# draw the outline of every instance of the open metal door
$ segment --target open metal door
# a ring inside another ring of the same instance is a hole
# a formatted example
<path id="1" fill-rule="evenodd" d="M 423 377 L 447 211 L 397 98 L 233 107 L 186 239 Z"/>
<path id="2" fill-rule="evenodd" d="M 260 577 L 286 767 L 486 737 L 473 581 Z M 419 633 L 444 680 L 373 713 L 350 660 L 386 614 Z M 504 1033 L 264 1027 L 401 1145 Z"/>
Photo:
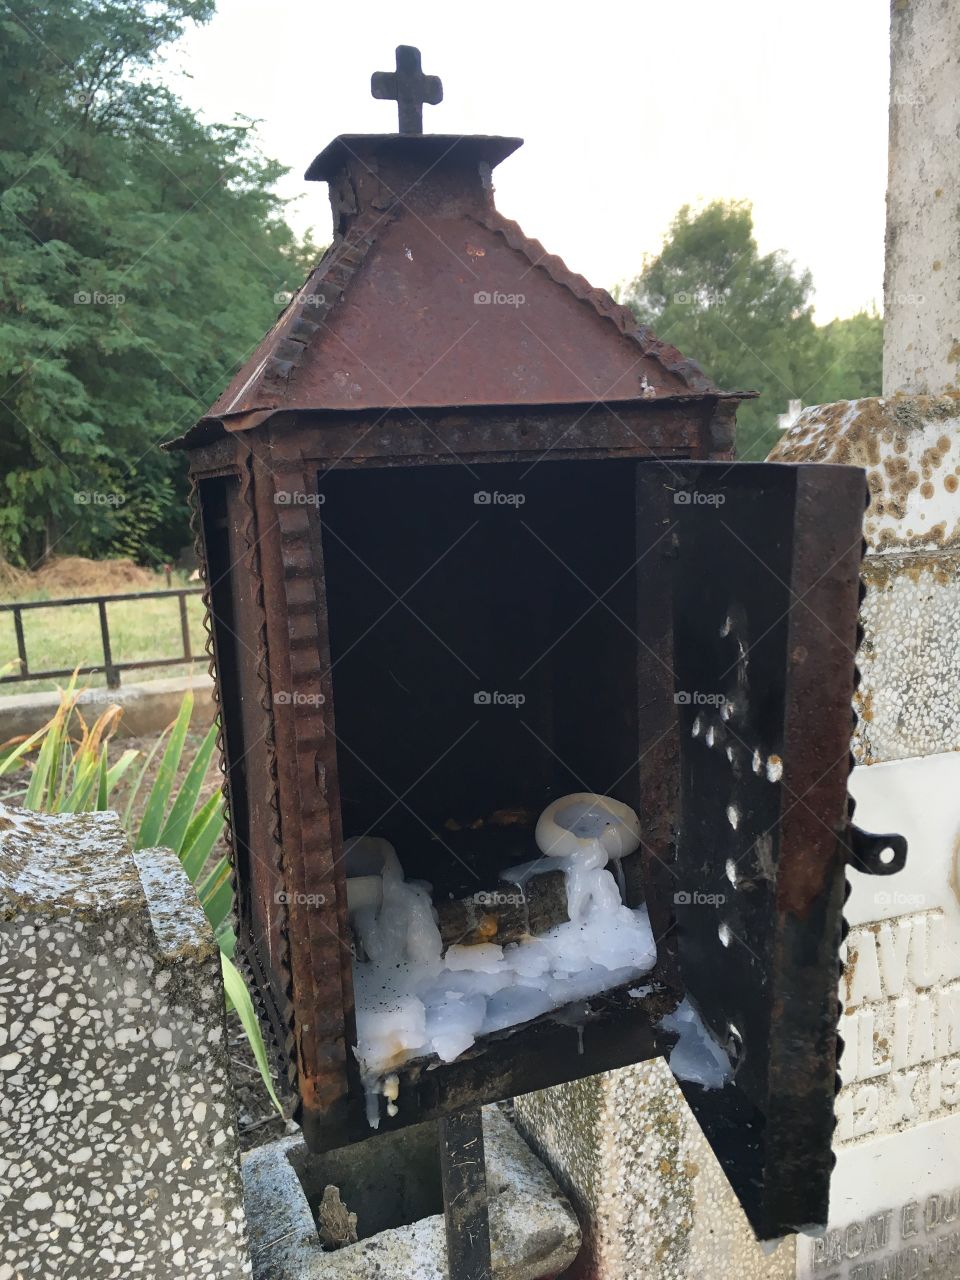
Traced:
<path id="1" fill-rule="evenodd" d="M 646 791 L 663 816 L 654 828 L 647 869 L 662 916 L 657 922 L 685 993 L 730 1057 L 734 1074 L 726 1088 L 710 1090 L 680 1081 L 686 1096 L 759 1237 L 770 1238 L 827 1220 L 837 1062 L 838 984 L 846 860 L 852 855 L 847 791 L 866 477 L 857 467 L 672 462 L 639 466 L 638 477 L 641 666 L 673 687 L 641 743 Z M 861 846 L 864 869 L 895 870 L 904 860 L 874 868 L 870 843 Z"/>

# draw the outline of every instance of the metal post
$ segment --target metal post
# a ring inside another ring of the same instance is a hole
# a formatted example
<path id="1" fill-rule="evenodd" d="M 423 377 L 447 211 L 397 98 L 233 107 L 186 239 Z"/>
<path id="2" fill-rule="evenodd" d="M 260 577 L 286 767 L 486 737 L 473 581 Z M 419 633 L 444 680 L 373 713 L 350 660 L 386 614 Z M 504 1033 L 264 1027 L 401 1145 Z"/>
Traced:
<path id="1" fill-rule="evenodd" d="M 438 1122 L 441 1166 L 449 1273 L 451 1280 L 491 1280 L 492 1274 L 487 1196 L 481 1111 L 479 1107 L 441 1118 Z"/>
<path id="2" fill-rule="evenodd" d="M 29 672 L 22 617 L 22 612 L 18 607 L 14 607 L 13 614 L 21 677 L 27 676 Z"/>
<path id="3" fill-rule="evenodd" d="M 116 689 L 120 687 L 120 673 L 113 663 L 110 641 L 106 606 L 106 602 L 102 597 L 97 600 L 100 622 L 101 636 L 107 687 L 111 689 Z"/>
<path id="4" fill-rule="evenodd" d="M 178 598 L 184 660 L 192 660 L 189 626 L 189 620 L 186 603 L 186 595 L 182 592 Z"/>

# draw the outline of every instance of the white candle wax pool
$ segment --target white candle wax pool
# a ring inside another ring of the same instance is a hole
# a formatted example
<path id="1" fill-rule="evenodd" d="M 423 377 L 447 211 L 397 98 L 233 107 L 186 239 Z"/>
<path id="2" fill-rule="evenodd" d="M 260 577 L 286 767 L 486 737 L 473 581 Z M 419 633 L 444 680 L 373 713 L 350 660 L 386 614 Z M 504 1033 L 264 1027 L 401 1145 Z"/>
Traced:
<path id="1" fill-rule="evenodd" d="M 567 874 L 568 920 L 538 937 L 512 943 L 450 946 L 445 956 L 427 885 L 405 881 L 395 850 L 386 841 L 366 838 L 347 842 L 348 899 L 350 876 L 382 876 L 381 904 L 366 885 L 350 912 L 360 951 L 354 966 L 357 1027 L 356 1054 L 368 1087 L 368 1114 L 372 1125 L 379 1123 L 378 1094 L 384 1092 L 383 1079 L 410 1058 L 432 1054 L 451 1062 L 473 1044 L 477 1037 L 520 1024 L 558 1007 L 634 980 L 654 967 L 656 950 L 645 908 L 625 908 L 613 876 L 604 869 L 608 857 L 631 852 L 639 843 L 638 821 L 632 811 L 604 797 L 576 795 L 554 803 L 537 824 L 537 842 L 541 850 L 541 822 L 552 850 L 536 863 L 506 874 L 512 880 L 561 866 Z"/>

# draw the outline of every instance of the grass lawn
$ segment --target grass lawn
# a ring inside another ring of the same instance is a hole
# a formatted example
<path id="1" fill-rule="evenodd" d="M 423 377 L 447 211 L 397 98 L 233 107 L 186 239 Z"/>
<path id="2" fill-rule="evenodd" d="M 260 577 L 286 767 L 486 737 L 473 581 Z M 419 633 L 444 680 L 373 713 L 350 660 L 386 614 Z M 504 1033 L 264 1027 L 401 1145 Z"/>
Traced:
<path id="1" fill-rule="evenodd" d="M 103 662 L 98 607 L 94 604 L 47 609 L 28 609 L 21 614 L 30 670 L 63 669 Z M 183 652 L 178 599 L 170 597 L 163 599 L 108 602 L 107 611 L 113 660 L 117 662 L 173 657 Z M 173 665 L 123 673 L 122 683 L 176 676 L 206 669 L 205 662 Z M 0 612 L 0 668 L 17 659 L 17 646 L 12 612 Z M 204 654 L 203 604 L 199 595 L 187 599 L 192 654 Z M 0 696 L 51 689 L 63 684 L 66 678 L 0 683 Z M 68 587 L 54 592 L 0 592 L 0 601 L 6 602 L 71 595 L 100 594 L 82 589 L 72 590 Z M 112 588 L 115 592 L 166 588 L 165 580 L 159 574 L 153 587 L 119 584 Z M 80 677 L 83 687 L 106 687 L 103 673 Z M 187 582 L 185 574 L 173 574 L 172 587 L 200 585 Z"/>

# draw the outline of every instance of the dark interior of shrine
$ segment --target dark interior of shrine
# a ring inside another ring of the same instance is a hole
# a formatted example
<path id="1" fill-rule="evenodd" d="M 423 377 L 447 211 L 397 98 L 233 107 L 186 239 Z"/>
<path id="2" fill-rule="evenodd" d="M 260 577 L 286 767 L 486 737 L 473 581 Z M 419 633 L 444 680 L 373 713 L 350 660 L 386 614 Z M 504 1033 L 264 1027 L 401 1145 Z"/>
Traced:
<path id="1" fill-rule="evenodd" d="M 638 719 L 644 700 L 637 687 L 636 462 L 627 460 L 428 465 L 331 471 L 319 478 L 339 782 L 344 836 L 382 835 L 394 843 L 407 877 L 424 877 L 445 897 L 495 885 L 502 868 L 537 856 L 532 829 L 541 810 L 555 797 L 578 790 L 609 794 L 638 808 Z"/>

